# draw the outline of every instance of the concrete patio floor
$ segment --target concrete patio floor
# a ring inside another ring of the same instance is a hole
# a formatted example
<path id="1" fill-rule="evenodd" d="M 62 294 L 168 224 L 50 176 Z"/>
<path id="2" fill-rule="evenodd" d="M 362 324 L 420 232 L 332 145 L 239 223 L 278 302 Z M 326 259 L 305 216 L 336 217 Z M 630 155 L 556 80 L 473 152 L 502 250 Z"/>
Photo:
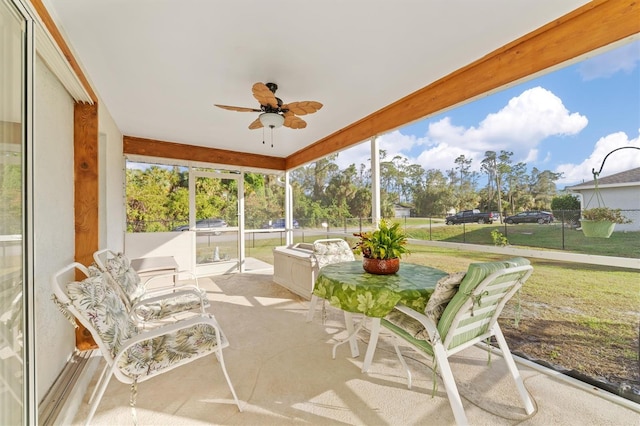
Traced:
<path id="1" fill-rule="evenodd" d="M 319 309 L 312 323 L 305 322 L 308 302 L 273 282 L 271 265 L 264 264 L 266 268 L 254 267 L 249 273 L 200 278 L 200 286 L 206 289 L 212 302 L 209 311 L 214 313 L 231 344 L 224 352 L 225 363 L 244 412 L 238 412 L 215 357 L 209 356 L 140 384 L 138 388 L 136 415 L 139 425 L 276 425 L 299 424 L 328 425 L 413 425 L 422 424 L 447 425 L 455 423 L 442 382 L 438 376 L 438 388 L 433 398 L 431 363 L 405 349 L 413 377 L 413 388 L 409 390 L 400 364 L 393 349 L 390 336 L 382 335 L 371 368 L 367 374 L 360 373 L 369 335 L 365 328 L 359 335 L 360 358 L 351 358 L 348 345 L 339 346 L 335 360 L 331 358 L 332 343 L 345 336 L 342 313 L 328 306 L 326 324 L 322 323 Z M 536 410 L 531 416 L 526 415 L 502 358 L 494 353 L 488 367 L 486 350 L 475 347 L 463 351 L 452 359 L 452 365 L 469 422 L 474 425 L 640 425 L 640 406 L 614 396 L 604 398 L 605 393 L 524 361 L 518 363 L 526 387 L 532 396 Z M 130 387 L 112 379 L 92 423 L 98 425 L 125 425 L 134 423 L 129 403 Z M 72 424 L 83 424 L 88 411 L 88 399 L 102 366 L 100 365 Z"/>

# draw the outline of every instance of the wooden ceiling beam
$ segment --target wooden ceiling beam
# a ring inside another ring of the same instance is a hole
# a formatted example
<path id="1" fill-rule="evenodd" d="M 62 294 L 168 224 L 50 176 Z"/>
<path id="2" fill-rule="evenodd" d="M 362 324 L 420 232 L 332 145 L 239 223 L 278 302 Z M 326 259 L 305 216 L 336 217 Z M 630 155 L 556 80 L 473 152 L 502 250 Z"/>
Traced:
<path id="1" fill-rule="evenodd" d="M 636 0 L 595 0 L 554 21 L 498 49 L 482 58 L 338 131 L 287 157 L 285 168 L 289 170 L 362 142 L 376 135 L 385 133 L 452 107 L 521 80 L 610 44 L 640 33 L 640 3 Z"/>
<path id="2" fill-rule="evenodd" d="M 123 136 L 123 154 L 140 155 L 155 157 L 177 159 L 188 161 L 211 163 L 242 167 L 256 168 L 283 171 L 285 164 L 285 159 L 283 158 L 240 152 L 225 150 L 189 145 L 173 142 L 162 141 L 147 139 L 131 136 Z"/>

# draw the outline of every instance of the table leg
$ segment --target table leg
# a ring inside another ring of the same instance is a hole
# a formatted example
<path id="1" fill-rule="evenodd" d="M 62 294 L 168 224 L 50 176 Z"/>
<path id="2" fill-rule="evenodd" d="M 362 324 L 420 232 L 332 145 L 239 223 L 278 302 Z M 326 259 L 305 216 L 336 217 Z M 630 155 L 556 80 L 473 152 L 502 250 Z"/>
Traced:
<path id="1" fill-rule="evenodd" d="M 347 338 L 338 342 L 333 345 L 333 349 L 332 354 L 334 360 L 336 356 L 336 351 L 337 347 L 349 341 L 352 355 L 354 358 L 359 356 L 359 352 L 356 338 L 358 333 L 362 327 L 364 323 L 365 317 L 363 317 L 359 324 L 354 328 L 353 318 L 352 313 L 346 311 L 342 311 L 344 312 L 345 323 L 348 334 Z"/>
<path id="2" fill-rule="evenodd" d="M 362 373 L 366 373 L 371 365 L 377 344 L 380 328 L 381 319 L 374 316 L 371 320 L 371 324 L 370 337 L 362 369 Z"/>
<path id="3" fill-rule="evenodd" d="M 359 351 L 357 343 L 356 334 L 358 334 L 354 330 L 353 316 L 351 312 L 344 311 L 344 315 L 346 327 L 349 334 L 349 340 L 351 352 L 354 358 L 359 356 Z M 361 321 L 364 322 L 365 318 L 363 317 Z"/>

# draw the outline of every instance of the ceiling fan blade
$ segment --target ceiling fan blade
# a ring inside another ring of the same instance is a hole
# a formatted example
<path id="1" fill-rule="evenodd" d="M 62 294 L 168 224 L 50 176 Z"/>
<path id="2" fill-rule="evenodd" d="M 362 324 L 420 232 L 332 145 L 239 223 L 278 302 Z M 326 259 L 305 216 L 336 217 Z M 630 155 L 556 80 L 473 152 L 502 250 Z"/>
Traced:
<path id="1" fill-rule="evenodd" d="M 252 90 L 254 98 L 262 105 L 268 105 L 274 108 L 278 108 L 278 103 L 274 93 L 263 83 L 258 82 L 253 85 Z"/>
<path id="2" fill-rule="evenodd" d="M 289 116 L 285 116 L 285 120 L 283 124 L 283 125 L 292 129 L 302 129 L 306 127 L 307 123 L 303 120 L 295 115 L 287 115 Z"/>
<path id="3" fill-rule="evenodd" d="M 317 111 L 322 108 L 323 104 L 319 102 L 313 101 L 302 101 L 300 102 L 293 102 L 282 106 L 282 109 L 287 109 L 297 115 L 304 115 L 313 113 Z"/>
<path id="4" fill-rule="evenodd" d="M 257 118 L 250 124 L 248 128 L 251 130 L 252 130 L 264 127 L 259 118 Z"/>
<path id="5" fill-rule="evenodd" d="M 233 111 L 244 112 L 261 112 L 261 110 L 259 109 L 244 107 L 230 106 L 226 105 L 214 104 L 216 106 L 220 108 Z"/>

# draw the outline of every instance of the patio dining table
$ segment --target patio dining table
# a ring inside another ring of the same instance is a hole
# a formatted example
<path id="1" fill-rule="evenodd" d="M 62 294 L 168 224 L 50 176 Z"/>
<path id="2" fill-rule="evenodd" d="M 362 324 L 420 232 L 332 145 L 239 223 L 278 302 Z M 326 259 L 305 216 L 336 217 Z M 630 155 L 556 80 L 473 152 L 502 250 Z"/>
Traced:
<path id="1" fill-rule="evenodd" d="M 328 300 L 330 305 L 349 313 L 360 313 L 371 319 L 371 333 L 363 365 L 362 372 L 366 372 L 371 364 L 377 343 L 380 326 L 380 319 L 386 316 L 399 302 L 419 312 L 423 312 L 438 280 L 447 275 L 447 272 L 431 267 L 403 262 L 398 272 L 390 275 L 377 275 L 368 273 L 363 270 L 362 261 L 350 261 L 331 264 L 324 267 L 320 270 L 316 279 L 313 293 L 317 296 Z M 364 322 L 364 317 L 358 327 L 353 329 L 351 324 L 347 324 L 350 334 L 348 338 L 335 344 L 333 354 L 335 359 L 335 350 L 337 346 L 350 341 L 352 345 L 352 355 L 357 357 L 357 350 L 353 351 L 356 336 Z M 351 315 L 345 315 L 346 320 Z"/>

